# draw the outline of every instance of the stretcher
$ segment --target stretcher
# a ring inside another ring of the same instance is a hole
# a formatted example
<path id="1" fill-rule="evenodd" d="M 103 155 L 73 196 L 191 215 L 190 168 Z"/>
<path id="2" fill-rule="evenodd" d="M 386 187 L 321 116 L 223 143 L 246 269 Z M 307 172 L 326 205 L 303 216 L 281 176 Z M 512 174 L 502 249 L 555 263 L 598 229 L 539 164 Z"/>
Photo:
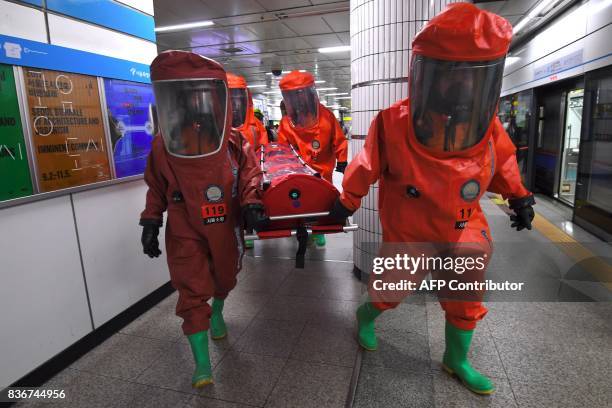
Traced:
<path id="1" fill-rule="evenodd" d="M 351 224 L 341 225 L 335 220 L 329 217 L 329 211 L 340 194 L 333 184 L 322 178 L 319 173 L 307 165 L 291 145 L 275 143 L 270 143 L 260 147 L 257 152 L 263 174 L 262 184 L 263 196 L 263 202 L 269 222 L 263 231 L 246 235 L 245 239 L 258 240 L 288 237 L 295 236 L 298 241 L 298 250 L 296 254 L 296 268 L 304 268 L 304 257 L 309 234 L 328 234 L 353 231 L 357 230 L 357 225 Z"/>

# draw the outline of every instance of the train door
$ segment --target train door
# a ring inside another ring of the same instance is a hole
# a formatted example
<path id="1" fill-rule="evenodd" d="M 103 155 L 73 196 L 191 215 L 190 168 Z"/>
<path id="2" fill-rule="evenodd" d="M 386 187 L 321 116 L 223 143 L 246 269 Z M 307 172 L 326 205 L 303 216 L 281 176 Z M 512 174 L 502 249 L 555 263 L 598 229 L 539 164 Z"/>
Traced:
<path id="1" fill-rule="evenodd" d="M 574 203 L 579 153 L 580 133 L 582 121 L 582 114 L 584 89 L 574 89 L 567 93 L 565 104 L 565 120 L 564 133 L 562 141 L 561 156 L 561 164 L 557 197 L 572 207 Z"/>
<path id="2" fill-rule="evenodd" d="M 583 78 L 575 78 L 536 89 L 536 112 L 537 118 L 534 166 L 534 191 L 553 197 L 571 206 L 574 205 L 582 111 L 582 105 L 584 82 Z"/>

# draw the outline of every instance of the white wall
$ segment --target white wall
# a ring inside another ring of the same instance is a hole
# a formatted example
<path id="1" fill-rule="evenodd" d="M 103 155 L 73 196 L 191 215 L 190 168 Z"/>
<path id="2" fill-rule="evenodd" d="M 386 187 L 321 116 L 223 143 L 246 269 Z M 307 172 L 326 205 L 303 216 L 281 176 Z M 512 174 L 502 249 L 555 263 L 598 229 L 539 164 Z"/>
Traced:
<path id="1" fill-rule="evenodd" d="M 157 47 L 155 43 L 83 22 L 52 14 L 48 15 L 49 32 L 51 44 L 126 60 L 133 61 L 149 65 L 157 54 Z"/>
<path id="2" fill-rule="evenodd" d="M 608 0 L 591 0 L 553 23 L 548 27 L 519 49 L 513 51 L 511 55 L 520 59 L 505 68 L 504 79 L 502 86 L 502 96 L 582 74 L 588 71 L 612 64 L 612 24 L 612 2 Z M 565 71 L 542 76 L 537 74 L 544 68 L 549 67 L 553 64 L 567 65 Z"/>
<path id="3" fill-rule="evenodd" d="M 43 12 L 35 9 L 6 1 L 0 0 L 0 34 L 46 43 L 47 37 Z"/>
<path id="4" fill-rule="evenodd" d="M 44 201 L 0 210 L 0 256 L 2 266 L 0 295 L 0 390 L 76 341 L 92 330 L 69 195 Z"/>
<path id="5" fill-rule="evenodd" d="M 95 329 L 100 326 L 168 281 L 169 275 L 165 259 L 164 229 L 160 230 L 160 247 L 164 255 L 159 258 L 151 259 L 143 254 L 140 239 L 142 227 L 138 225 L 140 213 L 144 208 L 146 186 L 143 180 L 116 185 L 111 187 L 80 192 L 73 195 L 75 217 L 78 228 L 84 270 L 88 285 L 89 296 Z"/>
<path id="6" fill-rule="evenodd" d="M 143 180 L 138 180 L 16 206 L 0 209 L 0 251 L 2 283 L 0 289 L 0 389 L 6 387 L 169 281 L 163 240 L 164 230 L 160 230 L 160 243 L 163 253 L 160 258 L 152 259 L 143 254 L 140 242 L 141 228 L 138 224 L 140 212 L 144 207 L 146 187 Z"/>

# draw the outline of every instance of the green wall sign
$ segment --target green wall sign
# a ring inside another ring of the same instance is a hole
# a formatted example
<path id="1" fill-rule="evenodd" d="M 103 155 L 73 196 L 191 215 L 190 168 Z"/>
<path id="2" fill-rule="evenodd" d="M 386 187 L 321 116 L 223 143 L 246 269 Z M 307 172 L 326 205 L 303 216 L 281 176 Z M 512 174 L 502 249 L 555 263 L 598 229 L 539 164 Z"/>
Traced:
<path id="1" fill-rule="evenodd" d="M 0 104 L 1 108 L 0 113 L 0 201 L 21 197 L 33 194 L 30 174 L 25 143 L 17 98 L 14 75 L 12 66 L 0 64 Z"/>

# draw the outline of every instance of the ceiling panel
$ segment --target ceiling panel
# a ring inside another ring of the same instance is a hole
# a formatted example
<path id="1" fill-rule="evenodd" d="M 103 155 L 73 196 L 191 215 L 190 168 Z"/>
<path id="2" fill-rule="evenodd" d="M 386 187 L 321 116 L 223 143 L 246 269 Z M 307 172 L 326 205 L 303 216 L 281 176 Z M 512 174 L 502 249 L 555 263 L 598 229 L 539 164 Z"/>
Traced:
<path id="1" fill-rule="evenodd" d="M 242 27 L 239 26 L 235 27 L 224 27 L 178 32 L 157 33 L 158 46 L 162 45 L 163 49 L 174 48 L 181 48 L 201 46 L 206 46 L 218 44 L 226 44 L 231 45 L 249 41 L 257 40 L 258 36 L 252 32 Z"/>
<path id="2" fill-rule="evenodd" d="M 297 35 L 297 34 L 279 21 L 268 21 L 270 22 L 265 22 L 250 24 L 246 24 L 241 27 L 249 30 L 257 35 L 260 39 L 273 38 L 292 37 Z"/>
<path id="3" fill-rule="evenodd" d="M 307 16 L 305 17 L 290 18 L 283 20 L 284 24 L 300 35 L 306 35 L 324 33 L 329 33 L 333 32 L 327 23 L 319 16 Z"/>
<path id="4" fill-rule="evenodd" d="M 323 18 L 327 23 L 333 30 L 335 32 L 348 32 L 350 29 L 350 16 L 348 11 L 344 12 L 326 14 Z"/>
<path id="5" fill-rule="evenodd" d="M 345 32 L 343 33 L 338 33 L 336 34 L 339 38 L 341 41 L 343 45 L 350 45 L 350 34 L 349 32 Z"/>
<path id="6" fill-rule="evenodd" d="M 259 13 L 267 11 L 255 0 L 240 0 L 238 1 L 234 0 L 230 1 L 224 0 L 201 0 L 201 2 L 205 4 L 205 8 L 209 8 L 214 15 L 209 18 L 220 18 L 230 16 L 235 16 L 244 14 Z M 182 0 L 180 2 L 182 8 Z"/>
<path id="7" fill-rule="evenodd" d="M 321 34 L 319 35 L 309 36 L 304 39 L 310 44 L 312 48 L 316 48 L 336 46 L 343 45 L 342 43 L 336 34 Z"/>
<path id="8" fill-rule="evenodd" d="M 298 7 L 304 7 L 312 5 L 309 0 L 257 0 L 261 5 L 269 11 L 279 10 L 284 9 Z"/>
<path id="9" fill-rule="evenodd" d="M 503 6 L 501 10 L 499 11 L 501 15 L 523 15 L 537 3 L 540 1 L 538 0 L 514 0 L 510 1 L 505 1 Z"/>

